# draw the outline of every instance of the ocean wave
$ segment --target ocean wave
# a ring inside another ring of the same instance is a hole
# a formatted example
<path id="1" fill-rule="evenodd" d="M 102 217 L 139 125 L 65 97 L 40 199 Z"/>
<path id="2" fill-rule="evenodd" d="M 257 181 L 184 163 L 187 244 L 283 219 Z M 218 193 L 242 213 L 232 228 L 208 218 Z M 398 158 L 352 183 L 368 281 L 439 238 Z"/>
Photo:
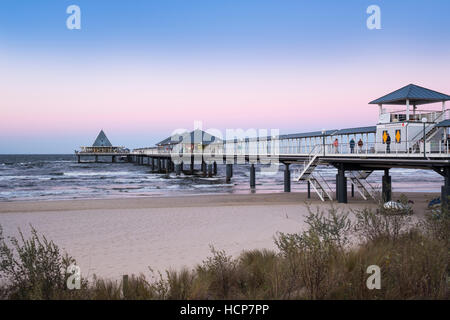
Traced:
<path id="1" fill-rule="evenodd" d="M 50 177 L 42 176 L 27 176 L 23 175 L 25 176 L 0 176 L 0 181 L 20 180 L 48 180 L 52 179 Z"/>
<path id="2" fill-rule="evenodd" d="M 64 175 L 69 176 L 77 177 L 86 176 L 100 176 L 98 177 L 105 176 L 122 176 L 134 174 L 128 171 L 106 171 L 90 172 L 86 172 L 77 171 L 73 172 L 64 172 Z"/>
<path id="3" fill-rule="evenodd" d="M 203 188 L 207 188 L 224 187 L 232 187 L 235 185 L 231 184 L 196 184 L 191 186 L 195 189 L 199 188 L 199 189 Z"/>

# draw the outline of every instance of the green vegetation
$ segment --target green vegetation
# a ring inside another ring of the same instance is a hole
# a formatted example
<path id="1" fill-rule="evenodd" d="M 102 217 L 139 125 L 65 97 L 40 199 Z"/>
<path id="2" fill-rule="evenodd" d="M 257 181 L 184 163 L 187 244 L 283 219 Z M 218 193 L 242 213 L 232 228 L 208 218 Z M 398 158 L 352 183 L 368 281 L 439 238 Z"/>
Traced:
<path id="1" fill-rule="evenodd" d="M 390 214 L 384 209 L 363 209 L 351 213 L 339 211 L 332 206 L 326 212 L 310 209 L 306 220 L 308 227 L 305 231 L 294 234 L 279 233 L 274 240 L 278 251 L 264 250 L 245 251 L 237 258 L 230 257 L 225 252 L 211 248 L 212 255 L 192 270 L 168 271 L 164 274 L 147 278 L 143 275 L 127 277 L 120 281 L 114 281 L 96 278 L 90 281 L 81 278 L 81 288 L 77 290 L 67 290 L 66 281 L 71 274 L 66 269 L 75 260 L 66 254 L 61 254 L 57 245 L 41 236 L 33 229 L 31 239 L 25 239 L 20 232 L 20 240 L 13 238 L 5 239 L 0 228 L 0 274 L 1 280 L 0 297 L 4 299 L 449 299 L 449 248 L 450 215 L 444 212 L 439 215 L 428 213 L 423 221 L 413 224 L 409 214 Z M 369 265 L 378 265 L 381 270 L 381 289 L 369 290 L 365 283 L 370 274 L 365 271 Z"/>

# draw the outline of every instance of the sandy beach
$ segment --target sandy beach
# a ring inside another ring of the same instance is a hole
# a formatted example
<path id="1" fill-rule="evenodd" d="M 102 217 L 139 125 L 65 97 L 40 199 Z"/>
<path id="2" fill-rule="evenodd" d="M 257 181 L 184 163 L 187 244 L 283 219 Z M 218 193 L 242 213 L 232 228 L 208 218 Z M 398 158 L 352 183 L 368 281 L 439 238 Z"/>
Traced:
<path id="1" fill-rule="evenodd" d="M 200 263 L 210 254 L 210 244 L 236 257 L 242 250 L 260 248 L 274 249 L 273 237 L 278 232 L 297 232 L 305 228 L 304 219 L 307 214 L 306 193 L 274 193 L 269 194 L 204 195 L 198 196 L 125 198 L 122 199 L 0 202 L 0 222 L 6 235 L 17 235 L 18 227 L 28 235 L 30 223 L 40 232 L 63 248 L 77 260 L 83 275 L 89 277 L 94 274 L 109 278 L 118 278 L 124 274 L 149 273 L 148 266 L 155 270 L 178 269 L 184 266 L 191 268 Z M 414 212 L 423 212 L 429 200 L 438 195 L 429 193 L 408 193 L 408 198 L 414 201 Z M 373 202 L 349 197 L 349 204 L 341 205 L 334 203 L 337 207 L 346 209 L 375 206 Z M 330 207 L 330 202 L 321 202 L 314 194 L 310 202 L 312 207 Z M 394 200 L 399 195 L 394 193 Z"/>

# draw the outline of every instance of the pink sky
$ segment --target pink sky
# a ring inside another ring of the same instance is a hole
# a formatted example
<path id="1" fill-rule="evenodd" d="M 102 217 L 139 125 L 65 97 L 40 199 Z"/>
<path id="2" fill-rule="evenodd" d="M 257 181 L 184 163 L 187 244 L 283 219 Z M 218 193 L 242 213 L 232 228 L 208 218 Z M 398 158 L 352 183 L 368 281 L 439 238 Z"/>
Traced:
<path id="1" fill-rule="evenodd" d="M 346 61 L 337 65 L 332 60 L 319 64 L 310 65 L 303 61 L 282 61 L 270 64 L 249 61 L 245 63 L 194 61 L 180 65 L 174 65 L 168 62 L 136 64 L 129 62 L 118 66 L 109 61 L 100 61 L 86 65 L 76 62 L 63 65 L 45 61 L 38 63 L 19 59 L 8 65 L 0 80 L 1 110 L 0 135 L 11 138 L 26 137 L 47 139 L 52 136 L 66 135 L 74 137 L 78 135 L 86 141 L 80 144 L 89 144 L 101 128 L 115 137 L 113 143 L 130 146 L 135 136 L 145 134 L 145 145 L 151 145 L 178 128 L 192 129 L 194 120 L 202 120 L 205 128 L 279 129 L 281 134 L 326 129 L 376 125 L 378 111 L 376 106 L 368 105 L 369 101 L 410 83 L 414 83 L 446 93 L 450 92 L 447 74 L 436 72 L 436 66 L 423 64 L 411 70 L 409 62 L 394 68 L 384 68 L 386 62 Z"/>

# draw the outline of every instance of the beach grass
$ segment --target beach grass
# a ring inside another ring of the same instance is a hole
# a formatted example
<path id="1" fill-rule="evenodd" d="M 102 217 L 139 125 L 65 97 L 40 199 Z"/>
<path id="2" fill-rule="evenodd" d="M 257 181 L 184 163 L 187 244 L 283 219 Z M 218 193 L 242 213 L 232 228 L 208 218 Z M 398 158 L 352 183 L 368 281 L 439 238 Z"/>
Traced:
<path id="1" fill-rule="evenodd" d="M 193 269 L 169 270 L 162 274 L 151 272 L 147 276 L 142 274 L 126 276 L 120 281 L 94 277 L 90 280 L 81 279 L 79 289 L 69 290 L 65 284 L 71 275 L 66 269 L 75 260 L 59 250 L 58 246 L 33 230 L 30 238 L 22 237 L 5 239 L 0 232 L 0 274 L 3 278 L 0 293 L 2 299 L 91 299 L 96 300 L 125 299 L 180 299 L 184 300 L 209 299 L 449 299 L 449 251 L 450 215 L 446 212 L 427 212 L 422 220 L 412 223 L 409 214 L 391 214 L 381 207 L 373 209 L 358 209 L 350 212 L 332 207 L 328 209 L 309 208 L 306 230 L 298 233 L 278 233 L 274 240 L 277 250 L 245 250 L 237 257 L 230 256 L 224 251 L 211 247 L 211 255 Z M 379 289 L 368 289 L 368 266 L 379 266 L 381 282 Z"/>

